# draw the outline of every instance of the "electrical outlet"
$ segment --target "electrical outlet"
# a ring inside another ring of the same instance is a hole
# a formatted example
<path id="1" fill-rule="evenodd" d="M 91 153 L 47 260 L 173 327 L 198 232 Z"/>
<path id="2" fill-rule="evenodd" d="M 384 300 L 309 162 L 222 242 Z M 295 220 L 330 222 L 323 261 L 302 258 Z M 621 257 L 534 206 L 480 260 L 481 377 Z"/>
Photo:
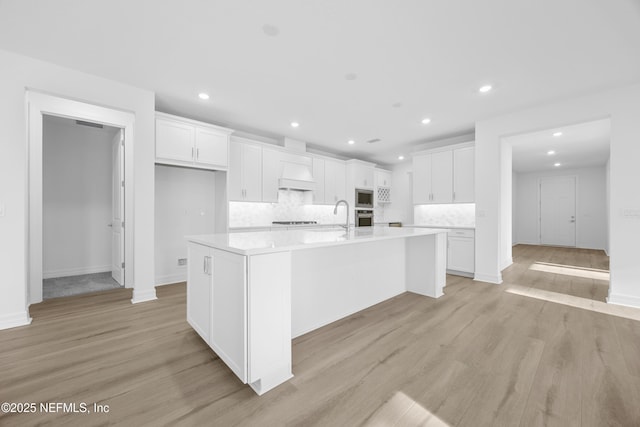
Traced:
<path id="1" fill-rule="evenodd" d="M 187 258 L 179 258 L 178 260 L 178 264 L 179 266 L 183 266 L 187 265 Z"/>

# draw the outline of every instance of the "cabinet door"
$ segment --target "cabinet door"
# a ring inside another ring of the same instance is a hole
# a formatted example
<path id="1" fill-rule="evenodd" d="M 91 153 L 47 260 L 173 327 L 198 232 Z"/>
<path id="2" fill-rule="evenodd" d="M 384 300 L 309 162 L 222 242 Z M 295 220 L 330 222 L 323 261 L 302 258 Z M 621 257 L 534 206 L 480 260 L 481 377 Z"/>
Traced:
<path id="1" fill-rule="evenodd" d="M 474 166 L 475 162 L 474 157 L 474 147 L 469 147 L 467 148 L 458 149 L 453 151 L 453 168 L 454 190 L 453 201 L 460 203 L 470 203 L 474 202 L 474 192 L 475 194 L 474 183 L 475 171 Z"/>
<path id="2" fill-rule="evenodd" d="M 257 202 L 262 201 L 262 147 L 251 145 L 244 145 L 243 149 L 242 164 L 244 195 L 244 200 Z"/>
<path id="3" fill-rule="evenodd" d="M 431 155 L 421 155 L 413 157 L 413 204 L 426 204 L 431 203 Z"/>
<path id="4" fill-rule="evenodd" d="M 346 165 L 340 162 L 325 160 L 325 202 L 329 204 L 333 204 L 342 199 L 346 199 Z"/>
<path id="5" fill-rule="evenodd" d="M 212 276 L 212 300 L 210 346 L 216 353 L 245 384 L 247 380 L 247 334 L 246 321 L 247 317 L 246 308 L 246 291 L 247 287 L 245 274 L 246 268 L 246 257 L 211 248 L 212 260 L 211 272 Z"/>
<path id="6" fill-rule="evenodd" d="M 387 188 L 391 187 L 391 173 L 387 171 L 380 170 L 376 170 L 375 174 L 376 186 L 379 187 L 387 187 Z"/>
<path id="7" fill-rule="evenodd" d="M 354 174 L 354 184 L 356 188 L 372 189 L 374 186 L 374 168 L 362 165 L 355 165 Z"/>
<path id="8" fill-rule="evenodd" d="M 451 237 L 448 237 L 448 258 L 447 267 L 448 269 L 462 272 L 473 273 L 475 268 L 474 243 L 474 238 L 469 238 Z"/>
<path id="9" fill-rule="evenodd" d="M 196 163 L 203 165 L 222 168 L 226 169 L 228 164 L 228 135 L 219 133 L 214 130 L 203 128 L 195 128 Z"/>
<path id="10" fill-rule="evenodd" d="M 315 183 L 315 189 L 312 194 L 313 204 L 325 204 L 325 159 L 313 158 L 313 164 L 312 166 L 313 176 Z"/>
<path id="11" fill-rule="evenodd" d="M 242 179 L 243 166 L 242 157 L 244 144 L 235 142 L 230 143 L 229 156 L 229 167 L 227 175 L 228 179 L 228 197 L 230 201 L 243 201 L 244 197 L 244 189 Z"/>
<path id="12" fill-rule="evenodd" d="M 187 321 L 208 344 L 210 343 L 210 334 L 211 292 L 211 276 L 209 275 L 210 257 L 210 249 L 204 246 L 192 243 L 188 244 L 188 261 L 187 298 Z"/>
<path id="13" fill-rule="evenodd" d="M 452 151 L 444 151 L 431 154 L 431 191 L 432 195 L 431 199 L 431 203 L 452 203 L 453 199 L 453 158 Z"/>
<path id="14" fill-rule="evenodd" d="M 183 162 L 193 162 L 194 156 L 194 126 L 174 121 L 156 118 L 156 159 Z"/>
<path id="15" fill-rule="evenodd" d="M 262 153 L 262 202 L 268 202 L 277 203 L 278 201 L 279 179 L 281 175 L 282 164 L 280 151 L 263 148 Z"/>

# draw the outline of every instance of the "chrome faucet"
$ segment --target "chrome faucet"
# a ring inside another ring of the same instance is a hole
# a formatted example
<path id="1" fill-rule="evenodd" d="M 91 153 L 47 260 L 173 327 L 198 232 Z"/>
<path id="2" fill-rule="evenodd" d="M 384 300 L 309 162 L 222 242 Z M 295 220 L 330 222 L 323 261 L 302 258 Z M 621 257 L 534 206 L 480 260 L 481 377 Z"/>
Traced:
<path id="1" fill-rule="evenodd" d="M 348 234 L 350 229 L 349 220 L 350 216 L 349 215 L 349 205 L 347 201 L 343 199 L 338 201 L 337 201 L 335 206 L 334 209 L 334 215 L 337 215 L 338 206 L 342 203 L 344 203 L 346 207 L 346 224 L 343 226 L 346 230 Z"/>

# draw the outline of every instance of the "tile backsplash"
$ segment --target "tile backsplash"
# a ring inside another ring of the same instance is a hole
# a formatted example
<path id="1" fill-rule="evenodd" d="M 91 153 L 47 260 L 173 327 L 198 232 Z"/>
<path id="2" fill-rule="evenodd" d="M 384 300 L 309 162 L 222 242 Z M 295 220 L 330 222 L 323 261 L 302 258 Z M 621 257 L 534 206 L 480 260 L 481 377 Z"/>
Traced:
<path id="1" fill-rule="evenodd" d="M 448 204 L 418 205 L 414 206 L 414 223 L 418 225 L 448 226 L 471 227 L 475 227 L 475 203 L 469 203 L 467 204 Z"/>
<path id="2" fill-rule="evenodd" d="M 339 206 L 337 215 L 333 215 L 334 205 L 313 205 L 310 192 L 279 190 L 278 203 L 234 202 L 229 203 L 229 228 L 241 227 L 270 226 L 273 221 L 287 221 L 291 220 L 308 221 L 316 221 L 320 224 L 335 224 L 344 223 L 346 214 L 344 205 Z M 353 218 L 349 218 L 352 224 Z"/>

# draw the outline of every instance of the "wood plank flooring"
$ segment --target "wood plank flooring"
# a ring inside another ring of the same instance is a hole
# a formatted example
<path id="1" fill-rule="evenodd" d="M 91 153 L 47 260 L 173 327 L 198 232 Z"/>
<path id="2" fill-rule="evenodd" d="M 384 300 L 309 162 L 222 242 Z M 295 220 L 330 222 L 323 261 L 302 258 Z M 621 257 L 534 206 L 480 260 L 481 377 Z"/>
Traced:
<path id="1" fill-rule="evenodd" d="M 132 306 L 128 289 L 47 301 L 32 307 L 33 325 L 0 332 L 0 402 L 68 402 L 109 405 L 109 414 L 48 413 L 0 414 L 1 426 L 61 425 L 308 426 L 640 426 L 640 322 L 623 316 L 608 314 L 507 291 L 512 287 L 556 293 L 567 298 L 590 298 L 595 303 L 606 295 L 606 284 L 564 274 L 529 269 L 537 262 L 605 270 L 608 259 L 600 252 L 524 246 L 514 248 L 515 264 L 504 272 L 505 285 L 488 284 L 450 275 L 444 296 L 438 300 L 407 293 L 293 340 L 294 379 L 260 397 L 240 382 L 185 322 L 185 284 L 158 287 L 158 300 Z"/>

